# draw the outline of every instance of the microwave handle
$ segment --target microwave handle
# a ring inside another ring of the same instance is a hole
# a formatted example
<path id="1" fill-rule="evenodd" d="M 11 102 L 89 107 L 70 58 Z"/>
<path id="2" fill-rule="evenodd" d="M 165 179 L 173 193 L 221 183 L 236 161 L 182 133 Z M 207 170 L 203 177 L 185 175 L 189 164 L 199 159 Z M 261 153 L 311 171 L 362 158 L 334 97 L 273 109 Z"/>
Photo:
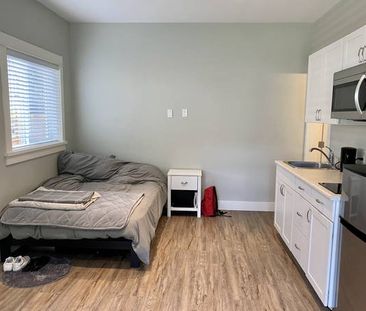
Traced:
<path id="1" fill-rule="evenodd" d="M 359 112 L 362 116 L 363 112 L 361 109 L 359 101 L 359 94 L 361 86 L 363 82 L 366 78 L 366 75 L 364 74 L 363 74 L 358 83 L 356 89 L 355 93 L 355 97 L 354 99 L 355 101 L 355 105 L 358 112 Z"/>

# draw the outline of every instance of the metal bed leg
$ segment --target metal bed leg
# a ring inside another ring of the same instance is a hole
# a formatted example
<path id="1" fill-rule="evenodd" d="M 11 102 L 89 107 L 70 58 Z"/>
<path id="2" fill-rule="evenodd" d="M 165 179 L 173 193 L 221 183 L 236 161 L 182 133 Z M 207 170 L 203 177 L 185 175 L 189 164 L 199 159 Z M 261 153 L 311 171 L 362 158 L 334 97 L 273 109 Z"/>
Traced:
<path id="1" fill-rule="evenodd" d="M 130 252 L 130 267 L 133 268 L 139 268 L 141 266 L 141 262 L 140 260 L 133 249 L 131 249 Z"/>

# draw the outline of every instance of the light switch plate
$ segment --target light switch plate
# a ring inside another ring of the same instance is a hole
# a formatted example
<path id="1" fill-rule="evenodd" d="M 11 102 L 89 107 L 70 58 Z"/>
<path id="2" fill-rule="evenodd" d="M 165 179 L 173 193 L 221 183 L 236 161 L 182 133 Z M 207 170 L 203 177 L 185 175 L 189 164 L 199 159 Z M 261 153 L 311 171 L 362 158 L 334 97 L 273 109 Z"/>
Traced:
<path id="1" fill-rule="evenodd" d="M 187 118 L 188 116 L 188 109 L 187 108 L 183 108 L 182 111 L 182 116 L 183 118 Z"/>
<path id="2" fill-rule="evenodd" d="M 169 118 L 173 118 L 173 110 L 171 109 L 167 109 L 167 117 Z"/>

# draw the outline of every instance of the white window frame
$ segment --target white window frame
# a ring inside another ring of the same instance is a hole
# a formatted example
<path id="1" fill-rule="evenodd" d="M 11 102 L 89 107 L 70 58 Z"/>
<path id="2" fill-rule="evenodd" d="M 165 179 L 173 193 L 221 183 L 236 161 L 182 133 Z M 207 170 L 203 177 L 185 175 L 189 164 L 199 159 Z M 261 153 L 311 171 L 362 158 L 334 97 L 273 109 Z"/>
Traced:
<path id="1" fill-rule="evenodd" d="M 4 118 L 6 150 L 5 159 L 6 161 L 6 165 L 10 165 L 21 162 L 53 154 L 64 150 L 67 143 L 65 140 L 65 129 L 64 106 L 63 57 L 53 53 L 39 47 L 6 34 L 0 31 L 0 74 L 3 112 Z M 28 146 L 14 150 L 12 148 L 10 110 L 7 62 L 7 50 L 9 49 L 16 51 L 32 57 L 34 57 L 55 65 L 60 69 L 60 85 L 61 117 L 61 141 L 50 143 L 40 144 L 33 146 Z"/>

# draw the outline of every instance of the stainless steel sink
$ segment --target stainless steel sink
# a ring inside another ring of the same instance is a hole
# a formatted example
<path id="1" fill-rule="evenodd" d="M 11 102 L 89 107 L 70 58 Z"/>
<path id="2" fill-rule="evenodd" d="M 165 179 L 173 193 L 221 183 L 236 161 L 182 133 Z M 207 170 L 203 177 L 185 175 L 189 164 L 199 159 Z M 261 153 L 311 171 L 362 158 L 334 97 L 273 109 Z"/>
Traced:
<path id="1" fill-rule="evenodd" d="M 332 169 L 332 167 L 330 164 L 324 163 L 315 162 L 307 161 L 286 161 L 286 163 L 293 167 L 297 168 L 316 169 Z"/>

